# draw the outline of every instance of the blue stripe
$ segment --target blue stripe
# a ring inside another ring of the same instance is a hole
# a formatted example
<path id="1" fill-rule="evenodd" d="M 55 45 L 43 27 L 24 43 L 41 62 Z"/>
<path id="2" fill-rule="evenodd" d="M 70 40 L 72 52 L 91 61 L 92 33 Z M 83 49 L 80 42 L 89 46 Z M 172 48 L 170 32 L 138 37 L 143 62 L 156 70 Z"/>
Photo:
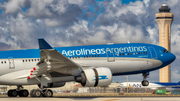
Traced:
<path id="1" fill-rule="evenodd" d="M 104 50 L 105 52 L 107 48 L 111 49 L 111 48 L 115 49 L 113 48 L 126 47 L 131 47 L 146 46 L 146 47 L 151 46 L 157 47 L 156 45 L 146 44 L 133 43 L 129 44 L 123 44 L 107 45 L 94 45 L 84 46 L 80 46 L 64 47 L 57 47 L 53 49 L 55 49 L 61 53 L 64 49 L 67 53 L 69 50 L 74 51 L 72 50 L 77 50 L 84 49 L 93 51 L 91 50 L 95 49 L 99 49 L 104 48 Z M 0 51 L 0 59 L 7 59 L 9 57 L 13 57 L 14 59 L 17 58 L 40 58 L 40 50 L 38 49 L 24 49 L 22 50 L 12 50 L 4 51 Z M 115 57 L 130 57 L 147 58 L 151 58 L 150 54 L 146 55 L 148 57 L 141 57 L 144 56 L 144 54 L 136 55 L 117 56 L 115 51 L 114 53 L 113 52 L 114 56 Z M 95 54 L 89 54 L 88 51 L 86 55 L 96 55 L 100 55 L 100 57 L 107 57 L 107 56 L 106 52 L 105 54 L 99 54 L 95 52 L 93 53 Z M 73 57 L 77 56 L 84 57 L 85 55 L 80 54 L 82 55 L 73 54 L 75 55 L 69 56 L 66 55 L 66 54 L 62 54 L 67 57 L 71 57 L 73 56 Z M 130 53 L 135 53 L 133 52 L 127 52 Z M 150 53 L 148 49 L 147 51 L 149 53 Z M 98 51 L 100 50 L 96 50 Z M 110 57 L 112 57 L 111 55 Z"/>
<path id="2" fill-rule="evenodd" d="M 40 50 L 38 49 L 25 49 L 23 50 L 12 50 L 4 51 L 0 51 L 0 59 L 8 59 L 8 57 L 13 57 L 14 59 L 23 58 L 40 58 Z"/>

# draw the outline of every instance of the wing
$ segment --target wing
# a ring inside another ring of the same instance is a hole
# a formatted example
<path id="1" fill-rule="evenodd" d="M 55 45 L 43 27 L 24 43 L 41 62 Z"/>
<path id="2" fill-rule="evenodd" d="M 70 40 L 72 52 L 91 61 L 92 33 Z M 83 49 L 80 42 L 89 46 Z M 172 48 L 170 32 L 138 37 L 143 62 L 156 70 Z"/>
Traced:
<path id="1" fill-rule="evenodd" d="M 40 76 L 41 75 L 48 72 L 53 72 L 55 71 L 63 74 L 74 75 L 74 76 L 79 74 L 80 72 L 81 74 L 82 69 L 80 65 L 67 58 L 55 49 L 54 49 L 43 39 L 38 39 L 39 43 L 40 53 L 40 61 L 38 62 L 36 67 L 34 67 L 30 74 L 30 76 L 28 76 L 28 79 Z"/>

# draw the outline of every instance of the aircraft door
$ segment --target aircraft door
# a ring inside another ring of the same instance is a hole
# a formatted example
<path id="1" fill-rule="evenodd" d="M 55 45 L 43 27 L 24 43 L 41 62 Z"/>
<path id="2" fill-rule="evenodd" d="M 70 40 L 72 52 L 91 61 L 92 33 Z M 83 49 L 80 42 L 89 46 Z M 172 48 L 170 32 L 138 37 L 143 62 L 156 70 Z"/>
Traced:
<path id="1" fill-rule="evenodd" d="M 9 69 L 14 69 L 15 67 L 14 61 L 13 57 L 10 57 L 8 58 L 9 62 Z"/>
<path id="2" fill-rule="evenodd" d="M 155 50 L 154 47 L 148 47 L 150 51 L 151 55 L 151 58 L 157 58 L 157 55 Z"/>
<path id="3" fill-rule="evenodd" d="M 114 62 L 115 61 L 114 52 L 109 51 L 105 52 L 107 53 L 107 61 L 110 62 Z"/>

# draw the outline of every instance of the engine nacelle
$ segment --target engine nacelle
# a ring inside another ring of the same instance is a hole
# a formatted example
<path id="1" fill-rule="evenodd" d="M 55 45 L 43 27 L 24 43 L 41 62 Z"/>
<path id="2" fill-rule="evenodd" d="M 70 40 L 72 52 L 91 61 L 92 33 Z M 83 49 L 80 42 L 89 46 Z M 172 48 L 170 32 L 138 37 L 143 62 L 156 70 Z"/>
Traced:
<path id="1" fill-rule="evenodd" d="M 80 82 L 82 86 L 86 87 L 90 87 L 103 86 L 109 86 L 107 85 L 111 84 L 112 80 L 112 73 L 110 69 L 105 67 L 99 67 L 97 68 L 87 69 L 83 71 L 82 71 L 80 76 L 76 76 L 75 79 L 76 82 Z"/>
<path id="2" fill-rule="evenodd" d="M 59 82 L 57 83 L 48 83 L 48 86 L 43 87 L 45 88 L 52 88 L 61 87 L 65 85 L 65 82 Z M 41 87 L 41 85 L 37 85 L 40 87 Z"/>

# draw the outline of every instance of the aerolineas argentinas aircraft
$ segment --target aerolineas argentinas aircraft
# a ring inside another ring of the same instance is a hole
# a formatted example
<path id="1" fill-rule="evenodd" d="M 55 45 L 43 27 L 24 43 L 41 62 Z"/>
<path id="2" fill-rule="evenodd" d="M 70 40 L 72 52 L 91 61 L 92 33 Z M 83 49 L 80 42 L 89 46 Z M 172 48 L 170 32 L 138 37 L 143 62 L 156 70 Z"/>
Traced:
<path id="1" fill-rule="evenodd" d="M 1 66 L 0 67 L 0 85 L 17 85 L 17 89 L 13 89 L 8 91 L 8 97 L 15 97 L 18 95 L 21 97 L 27 97 L 29 94 L 28 90 L 23 89 L 22 85 L 31 85 L 38 84 L 40 89 L 34 89 L 29 92 L 31 97 L 37 97 L 44 96 L 49 97 L 53 96 L 53 92 L 48 88 L 56 87 L 60 87 L 64 86 L 66 82 L 73 81 L 79 82 L 84 86 L 89 87 L 104 86 L 108 86 L 112 81 L 112 76 L 123 75 L 135 74 L 142 73 L 144 78 L 141 85 L 147 86 L 149 83 L 146 78 L 150 71 L 156 70 L 165 66 L 169 64 L 175 60 L 176 56 L 169 52 L 164 48 L 156 45 L 140 43 L 130 43 L 118 44 L 96 45 L 83 46 L 63 47 L 59 47 L 53 48 L 43 39 L 39 39 L 39 49 L 10 50 L 8 51 L 0 51 Z"/>

